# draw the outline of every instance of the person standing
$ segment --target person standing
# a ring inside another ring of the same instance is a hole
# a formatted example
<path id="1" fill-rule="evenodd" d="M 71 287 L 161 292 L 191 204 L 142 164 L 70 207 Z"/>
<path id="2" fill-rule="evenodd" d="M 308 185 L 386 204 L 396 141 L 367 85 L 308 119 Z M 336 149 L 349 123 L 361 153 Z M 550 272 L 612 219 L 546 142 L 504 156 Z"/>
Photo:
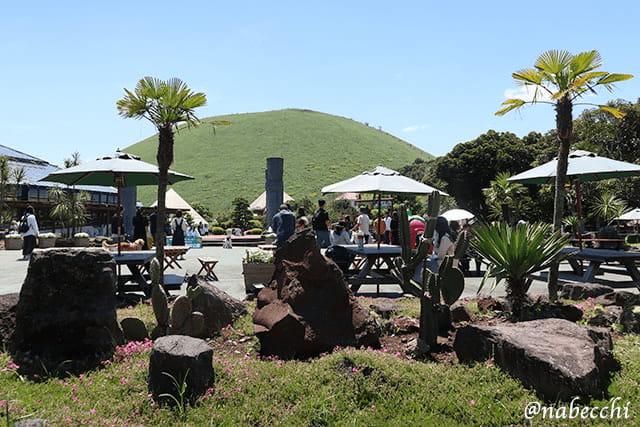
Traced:
<path id="1" fill-rule="evenodd" d="M 146 250 L 148 249 L 147 239 L 146 232 L 146 228 L 149 223 L 148 219 L 143 215 L 142 210 L 138 208 L 135 215 L 132 220 L 133 230 L 133 240 L 135 241 L 141 238 L 144 242 L 143 249 Z"/>
<path id="2" fill-rule="evenodd" d="M 295 215 L 291 212 L 288 204 L 284 203 L 280 205 L 279 212 L 273 216 L 273 225 L 276 235 L 276 239 L 275 243 L 277 248 L 282 248 L 290 236 L 294 234 L 296 225 L 296 220 Z"/>
<path id="3" fill-rule="evenodd" d="M 380 242 L 384 242 L 384 236 L 386 232 L 386 224 L 385 219 L 381 217 L 377 217 L 373 222 L 373 228 L 375 235 L 375 239 Z"/>
<path id="4" fill-rule="evenodd" d="M 400 239 L 399 232 L 400 234 L 399 225 L 399 216 L 397 211 L 392 212 L 392 218 L 390 223 L 391 237 L 391 244 L 396 245 L 400 245 Z"/>
<path id="5" fill-rule="evenodd" d="M 33 251 L 36 246 L 36 237 L 38 236 L 39 232 L 37 221 L 34 212 L 34 208 L 31 206 L 27 206 L 25 213 L 20 222 L 19 230 L 23 238 L 23 256 L 22 260 L 29 260 Z"/>
<path id="6" fill-rule="evenodd" d="M 186 221 L 182 217 L 182 212 L 178 211 L 173 219 L 171 223 L 172 236 L 172 246 L 185 246 L 185 234 L 187 229 L 187 225 Z"/>
<path id="7" fill-rule="evenodd" d="M 384 213 L 385 229 L 383 240 L 383 243 L 390 244 L 391 244 L 391 225 L 392 219 L 388 211 Z"/>
<path id="8" fill-rule="evenodd" d="M 363 236 L 364 243 L 368 243 L 370 235 L 370 230 L 369 232 L 371 222 L 369 217 L 366 213 L 366 207 L 362 206 L 359 210 L 360 210 L 360 214 L 357 218 L 355 226 L 352 229 L 352 231 L 356 231 Z"/>
<path id="9" fill-rule="evenodd" d="M 325 209 L 326 202 L 323 198 L 318 201 L 319 208 L 314 212 L 312 219 L 312 227 L 316 235 L 317 243 L 320 248 L 327 248 L 330 244 L 330 239 L 329 228 L 331 224 L 329 219 L 329 215 Z"/>

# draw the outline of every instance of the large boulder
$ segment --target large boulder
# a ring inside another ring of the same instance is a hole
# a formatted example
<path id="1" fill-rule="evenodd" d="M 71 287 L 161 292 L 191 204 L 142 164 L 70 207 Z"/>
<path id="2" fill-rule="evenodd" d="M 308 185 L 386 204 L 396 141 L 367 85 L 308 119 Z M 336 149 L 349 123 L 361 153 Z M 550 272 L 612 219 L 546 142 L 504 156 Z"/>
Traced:
<path id="1" fill-rule="evenodd" d="M 9 342 L 9 349 L 15 361 L 25 373 L 36 373 L 45 371 L 51 374 L 79 373 L 97 366 L 113 354 L 115 346 L 124 342 L 122 331 L 117 320 L 115 294 L 116 290 L 115 261 L 108 251 L 101 249 L 69 248 L 35 250 L 31 258 L 26 278 L 22 286 L 16 312 L 16 322 L 15 331 Z"/>
<path id="2" fill-rule="evenodd" d="M 319 354 L 330 350 L 337 346 L 379 346 L 379 326 L 369 311 L 359 305 L 345 282 L 342 272 L 335 263 L 322 255 L 316 243 L 315 234 L 309 230 L 296 234 L 289 239 L 286 245 L 276 251 L 275 259 L 276 269 L 272 282 L 259 293 L 257 308 L 253 315 L 254 330 L 261 343 L 261 354 L 266 355 L 276 355 L 282 358 L 305 357 Z"/>
<path id="3" fill-rule="evenodd" d="M 180 401 L 180 392 L 178 388 L 185 384 L 184 397 L 190 401 L 194 401 L 213 385 L 214 381 L 213 358 L 213 350 L 204 340 L 182 335 L 172 335 L 158 338 L 155 342 L 150 357 L 148 383 L 149 390 L 155 400 L 163 403 L 174 404 L 175 400 L 163 395 L 170 394 Z"/>
<path id="4" fill-rule="evenodd" d="M 248 313 L 244 303 L 234 298 L 225 292 L 210 284 L 205 280 L 195 275 L 189 277 L 188 286 L 190 289 L 199 285 L 202 291 L 191 300 L 192 306 L 192 310 L 202 313 L 204 317 L 204 324 L 203 337 L 211 337 L 220 332 L 222 328 L 227 326 Z"/>
<path id="5" fill-rule="evenodd" d="M 563 319 L 543 319 L 517 323 L 506 323 L 493 326 L 483 326 L 469 325 L 458 330 L 454 344 L 454 348 L 460 362 L 481 361 L 494 357 L 496 364 L 522 382 L 525 386 L 533 388 L 547 401 L 566 400 L 574 396 L 594 396 L 600 398 L 604 395 L 609 374 L 619 367 L 612 354 L 613 343 L 610 333 L 605 329 L 578 325 Z"/>
<path id="6" fill-rule="evenodd" d="M 19 297 L 19 293 L 13 293 L 11 294 L 0 295 L 0 348 L 4 348 L 8 343 L 9 337 L 12 335 L 15 328 L 15 314 Z"/>
<path id="7" fill-rule="evenodd" d="M 628 308 L 632 307 L 636 305 L 640 305 L 640 294 L 636 294 L 628 291 L 617 291 L 604 294 L 599 296 L 595 298 L 594 302 L 605 306 L 616 305 L 623 308 Z"/>
<path id="8" fill-rule="evenodd" d="M 561 298 L 564 298 L 574 300 L 581 300 L 589 298 L 595 298 L 601 295 L 615 291 L 612 287 L 602 284 L 594 283 L 574 282 L 576 283 L 568 283 L 563 285 L 561 289 Z"/>

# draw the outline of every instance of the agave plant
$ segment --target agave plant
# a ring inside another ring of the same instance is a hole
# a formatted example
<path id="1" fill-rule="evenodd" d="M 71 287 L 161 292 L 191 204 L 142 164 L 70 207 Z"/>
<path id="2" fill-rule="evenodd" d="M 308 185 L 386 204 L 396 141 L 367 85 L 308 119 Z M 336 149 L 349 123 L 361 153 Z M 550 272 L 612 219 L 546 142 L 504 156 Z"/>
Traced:
<path id="1" fill-rule="evenodd" d="M 474 228 L 473 233 L 475 238 L 471 240 L 471 245 L 478 253 L 489 261 L 490 265 L 478 291 L 482 289 L 487 279 L 491 277 L 495 278 L 492 291 L 502 280 L 506 281 L 507 298 L 512 305 L 512 315 L 517 320 L 526 301 L 528 288 L 527 281 L 528 276 L 549 267 L 552 262 L 558 262 L 567 257 L 560 254 L 562 248 L 568 244 L 568 240 L 557 232 L 551 233 L 551 225 L 538 223 L 532 224 L 520 224 L 514 227 L 502 223 L 494 225 L 482 225 Z"/>

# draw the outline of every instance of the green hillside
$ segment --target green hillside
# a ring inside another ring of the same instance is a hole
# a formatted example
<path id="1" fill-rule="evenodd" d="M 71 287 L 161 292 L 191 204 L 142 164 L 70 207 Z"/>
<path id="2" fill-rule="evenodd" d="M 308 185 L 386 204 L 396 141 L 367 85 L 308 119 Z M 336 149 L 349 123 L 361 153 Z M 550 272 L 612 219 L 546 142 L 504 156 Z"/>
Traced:
<path id="1" fill-rule="evenodd" d="M 175 161 L 171 169 L 194 176 L 195 180 L 176 184 L 172 187 L 188 202 L 200 201 L 216 213 L 230 209 L 232 200 L 236 197 L 243 197 L 251 202 L 264 190 L 266 157 L 284 157 L 284 187 L 286 192 L 295 198 L 318 196 L 323 186 L 345 179 L 381 164 L 392 169 L 411 163 L 417 158 L 429 159 L 433 156 L 392 135 L 350 119 L 312 111 L 288 109 L 268 112 L 226 115 L 207 119 L 229 120 L 233 125 L 218 127 L 215 136 L 210 125 L 203 125 L 197 128 L 182 127 L 177 134 L 174 149 Z M 155 163 L 157 147 L 157 134 L 125 149 L 125 151 L 139 155 L 147 162 Z M 156 199 L 156 187 L 138 187 L 138 197 L 146 206 Z"/>

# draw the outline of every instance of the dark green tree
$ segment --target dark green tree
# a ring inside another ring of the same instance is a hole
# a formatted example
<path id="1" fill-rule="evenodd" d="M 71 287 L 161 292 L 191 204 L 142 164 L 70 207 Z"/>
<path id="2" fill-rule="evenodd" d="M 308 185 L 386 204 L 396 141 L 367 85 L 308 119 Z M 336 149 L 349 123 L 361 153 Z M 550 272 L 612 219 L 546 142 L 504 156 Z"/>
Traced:
<path id="1" fill-rule="evenodd" d="M 250 219 L 253 219 L 253 215 L 249 209 L 249 204 L 247 200 L 243 198 L 239 197 L 233 200 L 232 204 L 234 208 L 231 216 L 234 226 L 243 229 L 243 230 L 248 228 Z"/>
<path id="2" fill-rule="evenodd" d="M 469 142 L 458 144 L 447 154 L 435 160 L 429 174 L 429 180 L 433 182 L 440 181 L 446 184 L 446 188 L 441 188 L 455 198 L 458 206 L 468 210 L 484 217 L 488 217 L 489 212 L 485 205 L 482 189 L 490 186 L 490 181 L 494 179 L 499 172 L 519 173 L 529 168 L 531 164 L 536 158 L 536 152 L 522 142 L 514 133 L 490 131 Z"/>

